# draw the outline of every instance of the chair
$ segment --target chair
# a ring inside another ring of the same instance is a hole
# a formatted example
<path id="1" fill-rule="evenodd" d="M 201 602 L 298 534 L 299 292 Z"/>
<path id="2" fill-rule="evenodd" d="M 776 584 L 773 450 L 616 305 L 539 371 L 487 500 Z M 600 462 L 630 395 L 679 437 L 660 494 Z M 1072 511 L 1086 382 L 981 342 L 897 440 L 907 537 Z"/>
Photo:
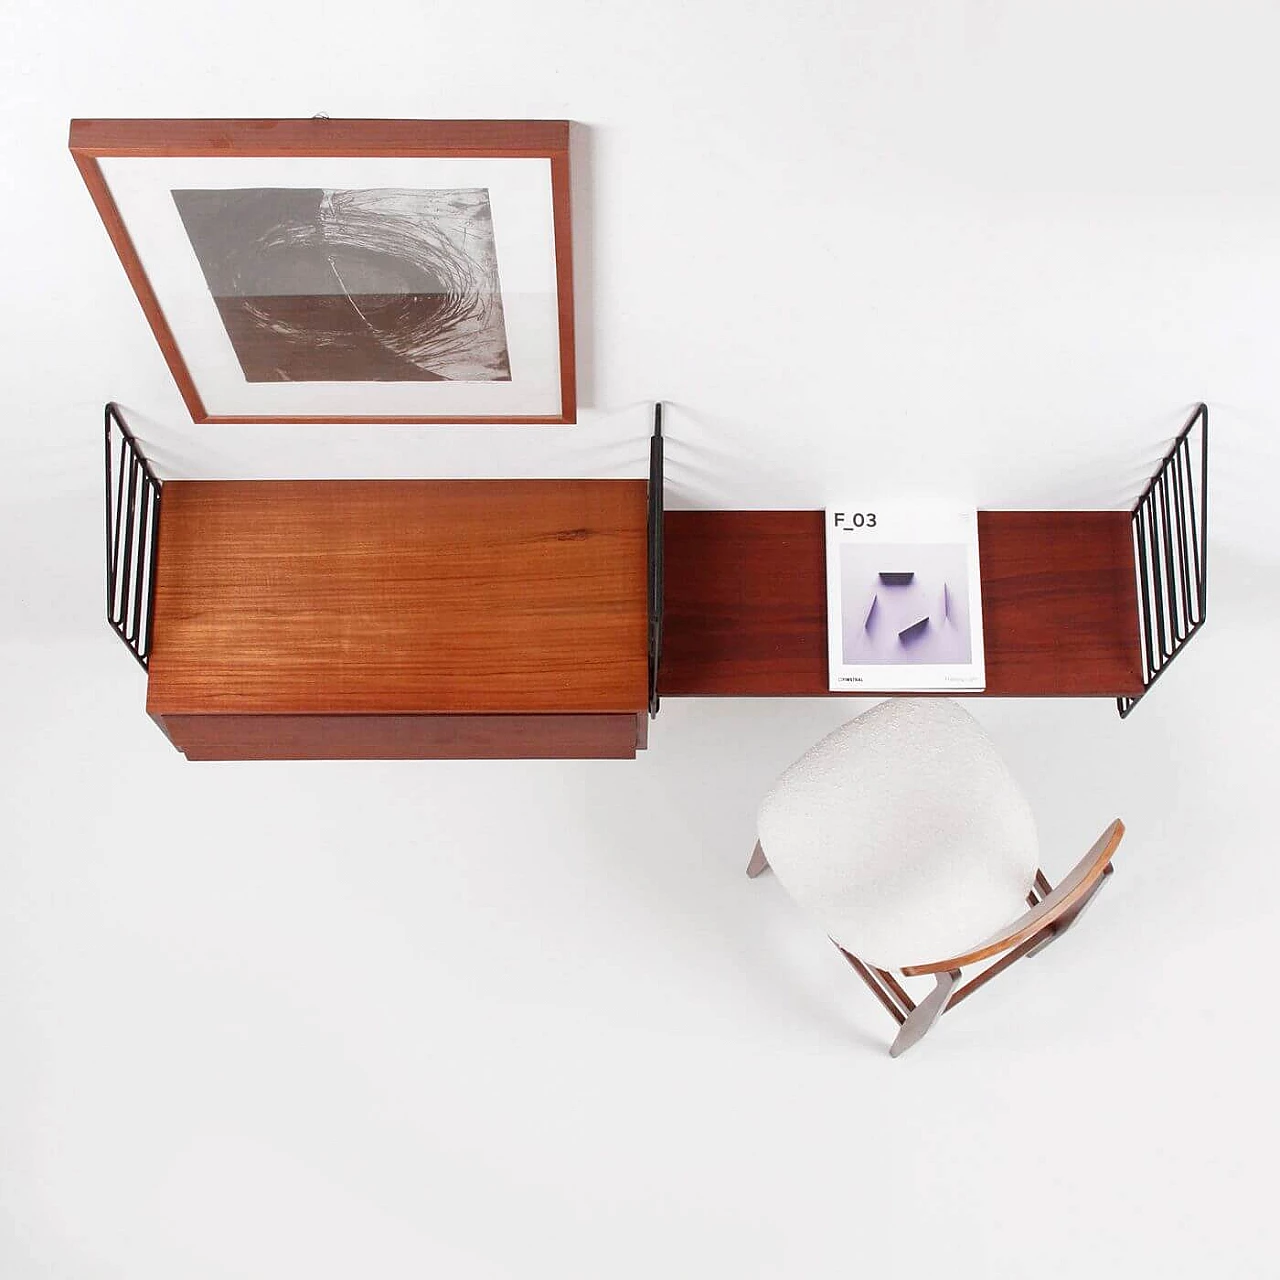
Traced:
<path id="1" fill-rule="evenodd" d="M 746 873 L 753 878 L 770 866 L 795 900 L 815 914 L 846 959 L 901 1027 L 889 1051 L 895 1058 L 922 1038 L 942 1015 L 1019 958 L 1036 953 L 1074 925 L 1112 871 L 1111 861 L 1125 829 L 1117 819 L 1055 889 L 1039 868 L 1035 824 L 1026 800 L 988 736 L 967 711 L 945 698 L 889 698 L 824 738 L 783 774 L 760 806 L 757 843 Z M 899 978 L 933 975 L 936 987 L 918 1005 L 908 996 Z M 990 960 L 991 964 L 959 987 L 963 968 Z"/>

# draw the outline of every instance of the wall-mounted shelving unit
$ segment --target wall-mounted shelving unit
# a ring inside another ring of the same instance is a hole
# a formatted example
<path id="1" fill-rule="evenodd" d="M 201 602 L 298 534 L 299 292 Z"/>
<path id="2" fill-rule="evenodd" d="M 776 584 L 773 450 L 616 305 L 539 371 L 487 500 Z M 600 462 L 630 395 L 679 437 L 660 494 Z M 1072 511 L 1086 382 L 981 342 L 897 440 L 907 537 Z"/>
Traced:
<path id="1" fill-rule="evenodd" d="M 1206 612 L 1208 410 L 1201 403 L 1180 432 L 1133 511 L 980 511 L 979 528 L 986 677 L 985 697 L 1114 697 L 1124 717 L 1201 626 Z M 657 688 L 663 696 L 860 696 L 828 689 L 825 540 L 822 511 L 673 511 L 666 513 L 665 641 Z"/>
<path id="2" fill-rule="evenodd" d="M 662 696 L 855 696 L 828 691 L 824 531 L 821 511 L 664 511 L 662 410 L 656 407 L 649 481 L 170 481 L 161 488 L 115 406 L 107 408 L 108 616 L 149 674 L 147 710 L 191 759 L 635 756 Z M 979 533 L 988 696 L 1114 697 L 1125 716 L 1203 624 L 1206 608 L 1208 410 L 1200 405 L 1132 511 L 979 512 Z"/>

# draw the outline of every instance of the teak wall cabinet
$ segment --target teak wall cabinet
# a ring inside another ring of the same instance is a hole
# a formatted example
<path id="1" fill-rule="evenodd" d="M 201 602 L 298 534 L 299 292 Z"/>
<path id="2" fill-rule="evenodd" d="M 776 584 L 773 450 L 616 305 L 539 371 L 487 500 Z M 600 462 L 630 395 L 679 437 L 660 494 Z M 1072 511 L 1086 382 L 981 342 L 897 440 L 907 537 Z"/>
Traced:
<path id="1" fill-rule="evenodd" d="M 644 744 L 648 701 L 646 483 L 605 481 L 479 481 L 167 482 L 164 486 L 155 569 L 153 638 L 149 661 L 148 712 L 190 759 L 516 757 L 630 757 Z"/>

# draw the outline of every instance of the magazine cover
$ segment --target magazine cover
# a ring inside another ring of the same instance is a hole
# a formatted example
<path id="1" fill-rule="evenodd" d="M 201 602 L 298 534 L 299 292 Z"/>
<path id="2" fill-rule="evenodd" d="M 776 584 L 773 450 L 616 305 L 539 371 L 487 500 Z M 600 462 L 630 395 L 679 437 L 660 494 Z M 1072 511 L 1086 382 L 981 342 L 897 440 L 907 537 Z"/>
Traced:
<path id="1" fill-rule="evenodd" d="M 826 510 L 826 537 L 830 689 L 851 691 L 916 692 L 983 690 L 985 684 L 980 573 L 976 509 L 954 510 L 875 505 L 850 505 Z"/>

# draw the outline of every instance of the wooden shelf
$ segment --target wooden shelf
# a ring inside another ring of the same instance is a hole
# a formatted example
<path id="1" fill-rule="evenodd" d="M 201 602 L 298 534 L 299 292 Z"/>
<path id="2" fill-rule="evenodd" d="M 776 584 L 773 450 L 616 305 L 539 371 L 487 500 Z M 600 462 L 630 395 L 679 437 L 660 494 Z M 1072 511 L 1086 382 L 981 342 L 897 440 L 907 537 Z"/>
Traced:
<path id="1" fill-rule="evenodd" d="M 824 526 L 822 511 L 670 511 L 665 516 L 665 631 L 658 689 L 663 696 L 858 696 L 832 693 L 828 687 Z M 1131 518 L 1128 512 L 979 512 L 987 696 L 1137 696 L 1143 689 Z"/>

